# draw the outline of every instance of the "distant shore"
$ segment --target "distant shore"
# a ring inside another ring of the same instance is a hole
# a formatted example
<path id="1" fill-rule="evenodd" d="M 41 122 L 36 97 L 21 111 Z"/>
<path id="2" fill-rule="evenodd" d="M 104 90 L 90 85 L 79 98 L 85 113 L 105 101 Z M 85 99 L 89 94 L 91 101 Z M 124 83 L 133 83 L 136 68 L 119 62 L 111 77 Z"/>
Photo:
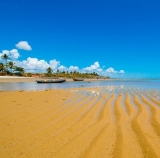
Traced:
<path id="1" fill-rule="evenodd" d="M 43 79 L 45 78 L 41 78 L 29 77 L 24 77 L 10 76 L 0 76 L 0 83 L 7 82 L 36 82 L 34 81 Z M 84 81 L 89 82 L 89 81 L 93 82 L 94 81 L 99 81 L 110 80 L 112 79 L 97 79 L 99 80 L 95 79 L 91 79 L 87 78 L 88 79 L 84 79 Z M 68 78 L 67 77 L 66 82 L 74 82 L 73 79 Z"/>

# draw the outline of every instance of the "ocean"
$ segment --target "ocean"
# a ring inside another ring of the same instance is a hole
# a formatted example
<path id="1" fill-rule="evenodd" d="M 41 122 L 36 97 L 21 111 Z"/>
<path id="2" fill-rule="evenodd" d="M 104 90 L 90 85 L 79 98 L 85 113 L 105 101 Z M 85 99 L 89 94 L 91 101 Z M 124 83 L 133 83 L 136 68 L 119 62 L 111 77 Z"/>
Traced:
<path id="1" fill-rule="evenodd" d="M 36 90 L 56 89 L 71 88 L 88 87 L 96 87 L 101 86 L 99 87 L 106 86 L 112 86 L 129 87 L 141 88 L 152 89 L 156 89 L 160 90 L 160 80 L 109 80 L 105 81 L 95 81 L 90 83 L 88 82 L 82 81 L 84 82 L 73 82 L 57 83 L 53 83 L 39 84 L 35 82 L 12 82 L 14 83 L 8 82 L 4 83 L 0 83 L 0 90 L 3 91 L 8 91 L 23 90 L 27 91 Z"/>

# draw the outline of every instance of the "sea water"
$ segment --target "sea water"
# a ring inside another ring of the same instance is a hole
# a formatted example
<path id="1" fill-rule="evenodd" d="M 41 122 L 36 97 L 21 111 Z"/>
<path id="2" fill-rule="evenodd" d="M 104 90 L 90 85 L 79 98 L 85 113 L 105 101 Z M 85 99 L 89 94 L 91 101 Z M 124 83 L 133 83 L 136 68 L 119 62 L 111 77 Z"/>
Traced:
<path id="1" fill-rule="evenodd" d="M 87 87 L 91 87 L 114 86 L 118 86 L 123 87 L 121 88 L 128 86 L 126 87 L 133 88 L 131 87 L 137 88 L 144 89 L 142 88 L 152 89 L 156 89 L 160 90 L 160 80 L 108 80 L 106 81 L 94 81 L 89 83 L 89 82 L 82 81 L 78 82 L 73 82 L 55 83 L 47 83 L 39 84 L 35 82 L 12 82 L 0 83 L 0 90 L 3 91 L 7 91 L 22 90 L 29 91 L 34 90 L 38 90 L 55 89 L 72 88 Z"/>

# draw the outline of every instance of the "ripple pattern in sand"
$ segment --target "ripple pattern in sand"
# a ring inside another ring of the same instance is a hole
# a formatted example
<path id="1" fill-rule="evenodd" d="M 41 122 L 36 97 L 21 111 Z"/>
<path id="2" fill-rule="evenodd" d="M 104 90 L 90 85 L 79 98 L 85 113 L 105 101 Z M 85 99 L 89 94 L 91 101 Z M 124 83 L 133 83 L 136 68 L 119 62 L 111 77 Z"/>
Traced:
<path id="1" fill-rule="evenodd" d="M 156 158 L 160 157 L 160 101 L 159 90 L 153 89 L 152 88 L 116 86 L 102 86 L 104 87 L 79 88 L 73 89 L 57 90 L 23 91 L 1 92 L 0 117 L 0 142 L 0 154 L 2 158 L 6 158 L 10 157 L 15 158 L 19 157 L 26 158 L 30 157 L 49 158 L 49 157 L 56 158 L 116 158 L 141 158 L 145 157 L 150 158 Z"/>

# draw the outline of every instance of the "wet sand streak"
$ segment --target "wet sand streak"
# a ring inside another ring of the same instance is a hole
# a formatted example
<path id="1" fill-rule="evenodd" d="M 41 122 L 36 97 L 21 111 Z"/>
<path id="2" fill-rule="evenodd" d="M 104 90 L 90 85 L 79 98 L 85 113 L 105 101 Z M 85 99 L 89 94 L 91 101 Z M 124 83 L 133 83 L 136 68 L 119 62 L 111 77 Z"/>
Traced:
<path id="1" fill-rule="evenodd" d="M 0 107 L 0 154 L 2 158 L 6 158 L 10 157 L 15 158 L 19 157 L 24 158 L 28 157 L 33 158 L 37 157 L 50 158 L 90 158 L 110 158 L 135 157 L 139 158 L 143 157 L 152 158 L 156 158 L 160 157 L 160 110 L 159 91 L 154 89 L 147 89 L 138 87 L 134 87 L 102 86 L 104 87 L 81 88 L 61 90 L 48 90 L 25 92 L 26 91 L 1 92 L 0 98 L 1 102 Z"/>

